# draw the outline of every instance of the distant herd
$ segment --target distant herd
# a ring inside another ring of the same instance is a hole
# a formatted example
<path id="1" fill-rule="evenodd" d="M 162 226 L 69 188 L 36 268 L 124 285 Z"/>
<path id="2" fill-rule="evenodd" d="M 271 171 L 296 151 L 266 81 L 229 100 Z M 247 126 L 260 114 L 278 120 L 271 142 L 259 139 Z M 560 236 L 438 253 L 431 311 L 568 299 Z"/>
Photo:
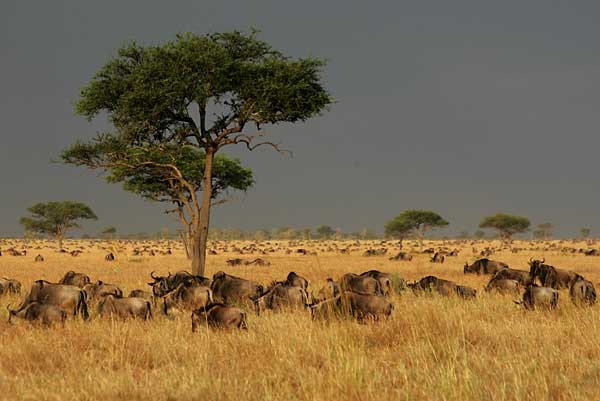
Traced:
<path id="1" fill-rule="evenodd" d="M 475 289 L 433 276 L 427 276 L 409 284 L 397 275 L 370 269 L 362 274 L 346 273 L 336 281 L 329 278 L 324 286 L 315 293 L 310 289 L 309 280 L 291 271 L 284 280 L 271 282 L 268 286 L 219 271 L 211 279 L 181 271 L 163 276 L 151 274 L 150 290 L 135 289 L 125 296 L 119 286 L 101 281 L 93 282 L 86 274 L 68 271 L 57 284 L 40 279 L 34 282 L 29 292 L 15 310 L 8 305 L 9 323 L 18 318 L 48 326 L 56 323 L 63 324 L 70 315 L 86 320 L 90 317 L 89 309 L 93 304 L 99 317 L 150 319 L 156 311 L 170 318 L 184 311 L 191 312 L 192 331 L 207 327 L 248 329 L 246 310 L 252 310 L 259 315 L 266 310 L 278 311 L 308 309 L 315 320 L 323 319 L 352 318 L 362 321 L 388 319 L 394 310 L 390 295 L 411 289 L 415 294 L 434 292 L 442 296 L 455 296 L 468 300 L 478 296 Z M 509 295 L 523 295 L 517 302 L 527 309 L 553 309 L 557 307 L 560 289 L 568 289 L 572 302 L 579 306 L 590 306 L 596 303 L 596 292 L 593 284 L 578 273 L 556 268 L 540 260 L 529 260 L 529 270 L 514 270 L 505 263 L 483 258 L 471 264 L 465 264 L 463 273 L 492 276 L 484 290 Z M 0 278 L 0 294 L 8 293 L 21 294 L 22 284 L 14 279 Z M 395 260 L 402 260 L 407 256 L 399 254 Z"/>

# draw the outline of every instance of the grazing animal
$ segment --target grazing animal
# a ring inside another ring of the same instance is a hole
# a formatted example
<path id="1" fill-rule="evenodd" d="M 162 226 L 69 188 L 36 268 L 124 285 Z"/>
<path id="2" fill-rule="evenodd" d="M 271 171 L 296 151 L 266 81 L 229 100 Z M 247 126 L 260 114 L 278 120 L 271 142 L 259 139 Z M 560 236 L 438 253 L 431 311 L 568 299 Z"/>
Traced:
<path id="1" fill-rule="evenodd" d="M 153 293 L 156 297 L 162 297 L 177 288 L 181 284 L 186 283 L 190 283 L 190 285 L 201 286 L 211 286 L 211 280 L 205 277 L 193 275 L 186 271 L 178 271 L 173 276 L 170 272 L 168 276 L 155 276 L 153 271 L 151 274 L 151 278 L 155 281 L 147 284 L 152 287 Z"/>
<path id="2" fill-rule="evenodd" d="M 238 308 L 219 303 L 211 303 L 192 312 L 191 318 L 192 322 L 192 332 L 196 332 L 199 327 L 205 326 L 217 328 L 230 329 L 237 328 L 247 330 L 248 328 L 246 314 L 245 312 Z"/>
<path id="3" fill-rule="evenodd" d="M 426 276 L 418 281 L 408 285 L 408 287 L 412 289 L 416 293 L 424 291 L 434 291 L 443 296 L 457 295 L 463 298 L 468 299 L 472 298 L 476 296 L 476 290 L 470 288 L 465 286 L 461 286 L 451 281 L 438 278 L 434 276 Z"/>
<path id="4" fill-rule="evenodd" d="M 470 273 L 483 274 L 495 274 L 499 270 L 503 268 L 509 268 L 508 264 L 502 262 L 496 261 L 491 260 L 486 258 L 482 258 L 469 265 L 465 262 L 464 270 L 464 274 Z"/>
<path id="5" fill-rule="evenodd" d="M 502 268 L 495 273 L 492 279 L 510 279 L 518 281 L 521 285 L 521 286 L 525 287 L 531 282 L 530 278 L 530 274 L 528 271 L 520 270 L 509 268 Z"/>
<path id="6" fill-rule="evenodd" d="M 115 259 L 115 257 L 113 253 L 111 252 L 105 256 L 105 261 L 114 261 Z"/>
<path id="7" fill-rule="evenodd" d="M 288 275 L 284 283 L 285 284 L 289 286 L 298 287 L 305 289 L 303 290 L 308 290 L 309 285 L 309 281 L 305 278 L 299 275 L 292 271 Z"/>
<path id="8" fill-rule="evenodd" d="M 302 308 L 308 306 L 308 294 L 306 290 L 301 287 L 287 285 L 280 283 L 274 283 L 274 285 L 267 289 L 263 295 L 255 299 L 255 307 L 258 314 L 265 309 L 269 309 L 275 311 L 280 311 L 287 308 L 292 309 Z"/>
<path id="9" fill-rule="evenodd" d="M 10 305 L 6 306 L 9 312 L 8 324 L 12 324 L 12 318 L 14 317 L 26 320 L 32 322 L 37 322 L 44 326 L 48 327 L 56 323 L 60 323 L 63 327 L 67 316 L 67 312 L 59 306 L 50 304 L 46 304 L 36 301 L 34 301 L 29 303 L 24 307 L 16 311 L 10 309 Z"/>
<path id="10" fill-rule="evenodd" d="M 570 288 L 569 293 L 571 299 L 574 304 L 578 306 L 593 306 L 596 302 L 596 291 L 593 284 L 589 280 L 581 279 L 572 284 Z"/>
<path id="11" fill-rule="evenodd" d="M 323 319 L 328 320 L 334 318 L 346 316 L 352 316 L 359 320 L 364 320 L 369 319 L 378 320 L 382 317 L 388 318 L 391 314 L 394 308 L 392 303 L 384 297 L 375 295 L 361 294 L 350 291 L 345 291 L 333 298 L 311 305 L 311 313 L 313 320 L 318 319 Z"/>
<path id="12" fill-rule="evenodd" d="M 44 257 L 40 254 L 38 254 L 35 258 L 34 262 L 39 263 L 39 262 L 43 262 L 44 261 Z"/>
<path id="13" fill-rule="evenodd" d="M 220 271 L 214 274 L 211 286 L 214 298 L 225 303 L 251 301 L 261 296 L 264 292 L 264 287 L 259 283 L 234 276 L 233 276 Z"/>
<path id="14" fill-rule="evenodd" d="M 403 252 L 400 252 L 394 256 L 390 257 L 389 260 L 398 261 L 412 261 L 413 257 L 413 256 L 407 253 Z"/>
<path id="15" fill-rule="evenodd" d="M 548 309 L 556 309 L 559 298 L 559 291 L 549 287 L 541 287 L 533 284 L 526 287 L 524 292 L 522 301 L 514 301 L 518 304 L 522 304 L 527 310 L 533 310 L 537 308 Z"/>
<path id="16" fill-rule="evenodd" d="M 87 296 L 91 300 L 97 300 L 102 298 L 108 295 L 112 295 L 119 298 L 123 297 L 123 291 L 117 286 L 113 284 L 105 283 L 102 281 L 97 281 L 96 283 L 90 284 L 86 284 L 83 289 Z"/>
<path id="17" fill-rule="evenodd" d="M 78 314 L 86 321 L 89 317 L 87 303 L 87 298 L 85 292 L 81 289 L 74 286 L 55 284 L 42 280 L 37 280 L 33 284 L 29 293 L 16 311 L 17 313 L 27 307 L 27 305 L 33 302 L 38 302 L 62 307 L 68 313 L 74 316 Z"/>
<path id="18" fill-rule="evenodd" d="M 583 280 L 582 276 L 574 272 L 565 270 L 558 269 L 552 266 L 545 264 L 545 259 L 543 260 L 529 260 L 530 270 L 530 277 L 532 284 L 536 279 L 539 279 L 542 286 L 549 287 L 557 289 L 570 288 L 576 281 Z"/>
<path id="19" fill-rule="evenodd" d="M 242 265 L 243 261 L 241 258 L 233 258 L 235 259 L 230 259 L 226 261 L 227 265 L 232 267 L 235 266 Z"/>
<path id="20" fill-rule="evenodd" d="M 336 297 L 341 293 L 340 285 L 331 278 L 327 278 L 326 285 L 319 290 L 317 298 L 319 302 Z"/>
<path id="21" fill-rule="evenodd" d="M 118 298 L 111 294 L 109 294 L 102 299 L 98 306 L 98 312 L 101 317 L 109 317 L 113 316 L 125 319 L 130 318 L 138 318 L 144 320 L 152 319 L 151 305 L 149 301 L 143 298 L 132 297 Z"/>
<path id="22" fill-rule="evenodd" d="M 90 277 L 82 273 L 77 273 L 73 271 L 68 271 L 61 279 L 58 283 L 66 285 L 73 285 L 82 288 L 91 282 Z"/>
<path id="23" fill-rule="evenodd" d="M 367 276 L 362 276 L 352 273 L 347 273 L 340 278 L 339 282 L 340 288 L 344 291 L 351 291 L 359 293 L 367 294 L 380 295 L 384 295 L 384 291 L 379 281 L 373 277 Z"/>
<path id="24" fill-rule="evenodd" d="M 128 297 L 134 297 L 143 298 L 154 303 L 155 303 L 155 298 L 153 294 L 151 292 L 139 289 L 134 289 L 129 293 Z"/>
<path id="25" fill-rule="evenodd" d="M 445 260 L 445 256 L 441 253 L 436 251 L 430 259 L 430 262 L 433 263 L 438 263 L 443 264 Z"/>
<path id="26" fill-rule="evenodd" d="M 182 283 L 174 290 L 163 297 L 163 313 L 168 316 L 171 311 L 176 310 L 194 310 L 213 302 L 213 294 L 211 288 L 204 286 L 196 286 L 185 283 Z"/>
<path id="27" fill-rule="evenodd" d="M 3 288 L 4 292 L 6 292 L 14 294 L 20 294 L 21 292 L 22 284 L 18 281 L 14 279 L 10 279 L 5 277 L 1 278 L 0 279 L 0 284 Z"/>
<path id="28" fill-rule="evenodd" d="M 365 277 L 370 277 L 376 279 L 379 283 L 380 287 L 382 291 L 382 295 L 389 296 L 393 291 L 393 287 L 392 282 L 391 275 L 388 273 L 381 272 L 377 270 L 370 270 L 360 274 L 360 276 Z"/>
<path id="29" fill-rule="evenodd" d="M 503 294 L 520 294 L 522 287 L 519 281 L 511 279 L 502 279 L 492 278 L 485 287 L 485 291 L 488 292 L 494 291 Z"/>

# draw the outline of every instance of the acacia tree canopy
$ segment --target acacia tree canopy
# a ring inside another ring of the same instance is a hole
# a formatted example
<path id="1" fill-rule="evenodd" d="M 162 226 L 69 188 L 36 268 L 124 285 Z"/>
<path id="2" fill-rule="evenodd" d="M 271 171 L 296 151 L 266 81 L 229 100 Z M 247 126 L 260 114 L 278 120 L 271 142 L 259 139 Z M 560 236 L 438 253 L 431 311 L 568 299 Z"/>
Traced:
<path id="1" fill-rule="evenodd" d="M 134 42 L 119 49 L 116 56 L 104 65 L 87 86 L 83 88 L 76 109 L 78 113 L 91 120 L 99 114 L 106 114 L 115 129 L 115 136 L 129 147 L 173 146 L 180 149 L 189 146 L 204 150 L 203 169 L 202 200 L 193 201 L 194 242 L 200 242 L 200 251 L 191 262 L 194 274 L 203 274 L 204 270 L 210 211 L 213 196 L 213 176 L 215 154 L 225 146 L 239 144 L 250 150 L 266 145 L 282 152 L 279 144 L 265 139 L 267 132 L 262 129 L 264 125 L 304 121 L 319 114 L 333 101 L 321 83 L 320 71 L 326 63 L 316 58 L 293 59 L 285 56 L 267 43 L 256 38 L 256 32 L 245 34 L 236 31 L 206 35 L 184 34 L 178 35 L 175 40 L 156 46 L 140 46 Z"/>
<path id="2" fill-rule="evenodd" d="M 391 237 L 398 238 L 402 240 L 408 236 L 417 234 L 421 238 L 425 235 L 426 231 L 431 228 L 435 228 L 447 226 L 449 223 L 438 214 L 432 211 L 426 210 L 413 210 L 404 211 L 394 218 L 385 224 L 385 235 Z"/>
<path id="3" fill-rule="evenodd" d="M 501 237 L 505 240 L 509 240 L 516 234 L 526 232 L 530 226 L 530 222 L 528 218 L 520 216 L 499 213 L 497 214 L 485 217 L 480 223 L 479 228 L 489 228 L 497 230 Z"/>
<path id="4" fill-rule="evenodd" d="M 87 219 L 97 220 L 97 216 L 93 212 L 90 207 L 83 203 L 70 201 L 38 203 L 26 209 L 31 213 L 31 217 L 21 217 L 20 222 L 27 231 L 41 233 L 39 234 L 49 235 L 57 239 L 59 247 L 61 250 L 63 240 L 67 232 L 71 229 L 80 227 L 78 220 Z"/>

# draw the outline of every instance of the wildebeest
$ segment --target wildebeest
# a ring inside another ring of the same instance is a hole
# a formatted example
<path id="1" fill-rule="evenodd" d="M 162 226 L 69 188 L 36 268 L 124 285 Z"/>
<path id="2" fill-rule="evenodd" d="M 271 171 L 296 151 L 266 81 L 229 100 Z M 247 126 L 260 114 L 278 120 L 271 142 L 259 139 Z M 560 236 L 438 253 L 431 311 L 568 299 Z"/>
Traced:
<path id="1" fill-rule="evenodd" d="M 82 273 L 77 273 L 73 271 L 68 271 L 61 279 L 57 284 L 72 285 L 82 288 L 87 284 L 91 283 L 90 277 Z"/>
<path id="2" fill-rule="evenodd" d="M 34 262 L 42 262 L 44 261 L 44 257 L 40 254 L 39 254 L 35 257 Z"/>
<path id="3" fill-rule="evenodd" d="M 384 295 L 384 291 L 379 281 L 372 277 L 366 276 L 362 276 L 352 273 L 347 273 L 340 278 L 339 283 L 341 290 L 351 291 L 364 294 Z"/>
<path id="4" fill-rule="evenodd" d="M 403 252 L 400 252 L 394 256 L 390 257 L 389 260 L 399 261 L 412 261 L 413 257 L 413 256 L 407 253 Z"/>
<path id="5" fill-rule="evenodd" d="M 438 263 L 443 264 L 445 260 L 445 256 L 439 252 L 435 252 L 431 258 L 430 257 L 430 262 L 433 263 Z"/>
<path id="6" fill-rule="evenodd" d="M 67 316 L 67 312 L 59 306 L 50 304 L 45 304 L 34 300 L 18 310 L 11 310 L 9 304 L 7 307 L 9 314 L 8 324 L 12 323 L 12 318 L 14 317 L 26 320 L 32 322 L 38 322 L 47 327 L 55 323 L 60 323 L 63 327 Z"/>
<path id="7" fill-rule="evenodd" d="M 382 317 L 389 317 L 394 309 L 393 305 L 389 300 L 382 296 L 366 294 L 361 294 L 350 291 L 345 291 L 334 298 L 330 299 L 311 305 L 311 312 L 313 319 L 321 318 L 326 319 L 341 316 L 353 316 L 359 320 L 372 319 L 377 320 Z"/>
<path id="8" fill-rule="evenodd" d="M 264 286 L 256 282 L 227 274 L 221 271 L 214 274 L 211 286 L 214 298 L 225 303 L 238 302 L 253 300 L 262 295 L 264 291 Z"/>
<path id="9" fill-rule="evenodd" d="M 509 268 L 502 268 L 495 273 L 492 279 L 510 279 L 518 281 L 522 285 L 520 286 L 526 287 L 530 282 L 530 274 L 528 271 L 520 270 Z"/>
<path id="10" fill-rule="evenodd" d="M 113 253 L 111 252 L 109 253 L 105 256 L 105 261 L 114 261 L 115 259 L 115 257 Z"/>
<path id="11" fill-rule="evenodd" d="M 192 312 L 191 318 L 192 322 L 192 332 L 196 332 L 199 327 L 205 326 L 228 329 L 235 328 L 248 330 L 246 315 L 245 312 L 238 308 L 226 305 L 222 303 L 211 303 Z"/>
<path id="12" fill-rule="evenodd" d="M 360 276 L 367 277 L 371 277 L 375 279 L 379 282 L 382 293 L 385 296 L 389 296 L 393 291 L 392 279 L 390 274 L 388 273 L 381 272 L 377 270 L 370 270 L 360 274 Z"/>
<path id="13" fill-rule="evenodd" d="M 197 286 L 211 286 L 211 280 L 205 277 L 193 275 L 186 271 L 179 271 L 174 274 L 169 273 L 169 276 L 155 276 L 153 271 L 151 274 L 151 278 L 155 281 L 147 284 L 152 287 L 153 293 L 156 297 L 161 297 L 176 289 L 181 284 L 186 283 Z"/>
<path id="14" fill-rule="evenodd" d="M 135 289 L 131 291 L 130 292 L 128 296 L 129 297 L 134 297 L 143 298 L 154 303 L 155 303 L 155 298 L 153 294 L 151 292 L 139 289 Z"/>
<path id="15" fill-rule="evenodd" d="M 10 279 L 5 277 L 1 278 L 0 279 L 0 285 L 3 287 L 4 291 L 9 293 L 16 294 L 20 294 L 21 292 L 22 284 L 18 281 L 14 279 Z"/>
<path id="16" fill-rule="evenodd" d="M 515 301 L 515 303 L 523 305 L 527 310 L 533 310 L 537 308 L 554 309 L 557 307 L 559 296 L 559 291 L 549 287 L 542 287 L 532 284 L 527 286 L 524 292 L 522 301 Z"/>
<path id="17" fill-rule="evenodd" d="M 495 291 L 501 294 L 519 294 L 522 287 L 519 281 L 511 279 L 504 279 L 492 278 L 488 283 L 485 288 L 485 292 Z"/>
<path id="18" fill-rule="evenodd" d="M 274 283 L 271 287 L 267 288 L 263 295 L 255 299 L 255 307 L 258 314 L 260 314 L 261 310 L 266 309 L 277 311 L 287 308 L 291 309 L 296 308 L 300 308 L 308 306 L 308 294 L 304 288 L 295 286 L 291 286 L 281 283 Z"/>
<path id="19" fill-rule="evenodd" d="M 83 288 L 89 300 L 97 300 L 102 298 L 108 295 L 112 295 L 119 298 L 123 297 L 123 292 L 118 286 L 113 284 L 105 283 L 99 280 L 95 283 L 86 284 Z"/>
<path id="20" fill-rule="evenodd" d="M 486 258 L 482 258 L 474 262 L 470 265 L 465 262 L 464 271 L 465 274 L 469 273 L 484 274 L 495 274 L 499 270 L 503 268 L 509 268 L 508 264 L 502 262 L 490 260 Z"/>
<path id="21" fill-rule="evenodd" d="M 327 278 L 326 285 L 319 290 L 317 298 L 318 301 L 323 301 L 335 297 L 341 293 L 341 289 L 338 283 L 331 278 Z"/>
<path id="22" fill-rule="evenodd" d="M 476 291 L 469 287 L 459 285 L 451 281 L 432 276 L 427 276 L 407 286 L 415 292 L 428 291 L 434 291 L 443 296 L 457 295 L 463 298 L 467 299 L 475 297 Z"/>
<path id="23" fill-rule="evenodd" d="M 386 254 L 388 250 L 386 248 L 383 248 L 379 249 L 370 249 L 366 250 L 363 254 L 363 256 L 367 257 L 372 256 L 379 256 L 384 255 Z"/>
<path id="24" fill-rule="evenodd" d="M 163 311 L 165 315 L 169 315 L 169 312 L 174 309 L 179 310 L 192 310 L 197 309 L 209 303 L 213 302 L 213 294 L 211 288 L 204 286 L 195 286 L 189 283 L 181 283 L 177 288 L 163 297 Z"/>
<path id="25" fill-rule="evenodd" d="M 78 314 L 86 321 L 89 317 L 85 292 L 81 289 L 74 286 L 50 283 L 43 280 L 37 280 L 33 284 L 29 293 L 16 311 L 17 313 L 24 309 L 30 302 L 38 302 L 62 307 L 66 311 L 74 316 Z"/>
<path id="26" fill-rule="evenodd" d="M 270 262 L 265 260 L 261 258 L 256 258 L 256 259 L 249 261 L 244 261 L 244 265 L 249 265 L 266 266 L 270 266 L 271 264 Z"/>
<path id="27" fill-rule="evenodd" d="M 578 306 L 590 306 L 596 304 L 596 292 L 593 284 L 589 281 L 584 279 L 580 279 L 575 282 L 571 286 L 569 291 L 570 297 L 573 303 Z"/>
<path id="28" fill-rule="evenodd" d="M 243 262 L 244 261 L 240 258 L 233 258 L 235 259 L 230 259 L 226 261 L 226 262 L 228 266 L 237 266 L 242 264 Z"/>
<path id="29" fill-rule="evenodd" d="M 569 288 L 578 280 L 583 280 L 582 276 L 574 272 L 555 268 L 555 267 L 545 264 L 545 259 L 543 260 L 529 260 L 530 270 L 530 278 L 532 283 L 538 278 L 542 286 L 554 288 L 556 289 Z"/>
<path id="30" fill-rule="evenodd" d="M 137 318 L 145 320 L 152 318 L 151 305 L 149 301 L 143 298 L 132 297 L 118 298 L 111 294 L 109 294 L 102 299 L 98 306 L 98 312 L 101 317 L 105 317 L 114 316 L 125 319 L 128 318 Z"/>
<path id="31" fill-rule="evenodd" d="M 292 271 L 288 275 L 284 283 L 285 284 L 289 286 L 299 287 L 305 289 L 303 290 L 308 290 L 309 284 L 308 280 Z"/>

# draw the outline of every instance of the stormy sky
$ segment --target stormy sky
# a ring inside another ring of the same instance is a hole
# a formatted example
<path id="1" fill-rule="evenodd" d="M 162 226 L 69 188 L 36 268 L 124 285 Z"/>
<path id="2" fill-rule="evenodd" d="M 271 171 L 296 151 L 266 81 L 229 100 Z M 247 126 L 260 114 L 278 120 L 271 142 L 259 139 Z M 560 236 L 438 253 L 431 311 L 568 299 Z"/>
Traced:
<path id="1" fill-rule="evenodd" d="M 0 189 L 0 235 L 22 235 L 18 219 L 33 202 L 51 200 L 79 200 L 90 204 L 101 220 L 84 226 L 91 235 L 108 226 L 116 226 L 121 233 L 159 231 L 163 226 L 178 227 L 172 217 L 162 214 L 163 205 L 152 204 L 103 181 L 96 172 L 50 162 L 71 142 L 110 128 L 100 121 L 90 124 L 72 111 L 80 89 L 123 43 L 134 40 L 147 45 L 173 39 L 177 32 L 209 33 L 219 31 L 261 29 L 260 37 L 288 55 L 299 57 L 312 55 L 329 60 L 322 79 L 337 101 L 328 112 L 306 123 L 270 128 L 275 138 L 294 151 L 293 159 L 266 149 L 251 153 L 238 149 L 226 149 L 254 170 L 257 183 L 252 190 L 213 210 L 212 226 L 254 229 L 280 226 L 313 227 L 325 223 L 350 232 L 367 227 L 381 232 L 383 223 L 406 208 L 431 208 L 452 222 L 448 232 L 474 231 L 482 216 L 500 211 L 528 216 L 533 223 L 552 222 L 558 235 L 570 236 L 586 225 L 600 235 L 600 192 L 598 188 L 600 95 L 600 2 L 422 0 L 393 2 L 311 1 L 30 1 L 4 0 L 0 2 Z"/>

